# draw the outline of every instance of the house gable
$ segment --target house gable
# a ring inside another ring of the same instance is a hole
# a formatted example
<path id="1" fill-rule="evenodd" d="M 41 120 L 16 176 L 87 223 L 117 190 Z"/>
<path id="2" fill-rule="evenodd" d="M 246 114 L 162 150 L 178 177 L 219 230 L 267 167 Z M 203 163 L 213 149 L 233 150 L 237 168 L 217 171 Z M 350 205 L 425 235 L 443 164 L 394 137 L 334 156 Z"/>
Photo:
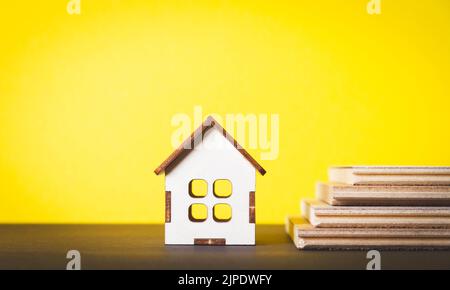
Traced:
<path id="1" fill-rule="evenodd" d="M 216 121 L 212 117 L 208 117 L 199 128 L 198 128 L 192 133 L 190 137 L 185 140 L 171 155 L 156 168 L 154 172 L 158 175 L 163 172 L 169 169 L 174 167 L 179 161 L 187 156 L 193 150 L 198 146 L 202 146 L 202 142 L 209 131 L 213 129 L 217 130 L 229 143 L 233 145 L 234 149 L 242 155 L 261 175 L 265 175 L 266 171 L 231 135 Z"/>
<path id="2" fill-rule="evenodd" d="M 205 133 L 201 144 L 199 144 L 192 149 L 189 154 L 178 160 L 166 168 L 166 190 L 172 191 L 171 184 L 176 183 L 180 183 L 184 186 L 194 179 L 202 179 L 208 181 L 210 188 L 215 180 L 224 179 L 231 181 L 233 184 L 239 181 L 244 184 L 248 184 L 248 190 L 255 190 L 255 171 L 253 166 L 236 150 L 234 146 L 227 141 L 219 131 L 215 130 L 211 130 Z"/>

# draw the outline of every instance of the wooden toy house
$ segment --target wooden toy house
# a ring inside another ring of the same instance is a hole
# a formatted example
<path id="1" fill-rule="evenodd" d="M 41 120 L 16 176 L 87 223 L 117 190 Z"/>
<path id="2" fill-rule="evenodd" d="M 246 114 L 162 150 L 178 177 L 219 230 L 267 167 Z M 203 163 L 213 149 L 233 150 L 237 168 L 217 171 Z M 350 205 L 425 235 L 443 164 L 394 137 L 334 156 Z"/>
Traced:
<path id="1" fill-rule="evenodd" d="M 154 172 L 158 175 L 165 172 L 165 244 L 193 245 L 255 245 L 255 190 L 256 170 L 263 176 L 266 172 L 258 162 L 230 136 L 220 124 L 209 116 L 201 126 L 192 133 Z"/>

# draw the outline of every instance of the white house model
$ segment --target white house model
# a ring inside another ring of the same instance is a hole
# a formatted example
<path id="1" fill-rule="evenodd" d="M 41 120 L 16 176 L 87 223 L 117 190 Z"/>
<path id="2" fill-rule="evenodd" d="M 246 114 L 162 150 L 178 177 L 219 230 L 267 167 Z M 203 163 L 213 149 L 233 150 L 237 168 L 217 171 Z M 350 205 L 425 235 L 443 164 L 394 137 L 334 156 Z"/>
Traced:
<path id="1" fill-rule="evenodd" d="M 165 244 L 176 245 L 255 245 L 255 188 L 256 170 L 262 175 L 266 173 L 264 169 L 212 117 L 208 117 L 203 124 L 168 157 L 154 172 L 158 175 L 165 172 L 165 192 L 166 196 L 165 217 Z"/>

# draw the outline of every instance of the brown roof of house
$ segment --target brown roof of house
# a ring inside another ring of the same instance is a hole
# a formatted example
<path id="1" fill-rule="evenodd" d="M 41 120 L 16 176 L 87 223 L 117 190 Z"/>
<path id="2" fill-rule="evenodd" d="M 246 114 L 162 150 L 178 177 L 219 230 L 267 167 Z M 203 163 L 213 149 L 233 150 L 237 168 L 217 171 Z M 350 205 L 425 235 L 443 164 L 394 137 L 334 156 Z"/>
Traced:
<path id="1" fill-rule="evenodd" d="M 214 127 L 220 130 L 224 136 L 253 166 L 261 175 L 265 175 L 266 171 L 242 146 L 240 146 L 238 142 L 213 118 L 210 116 L 173 152 L 169 156 L 166 160 L 161 163 L 154 171 L 157 175 L 163 172 L 172 164 L 177 160 L 182 158 L 188 154 L 192 150 L 193 150 L 199 139 L 210 129 Z"/>

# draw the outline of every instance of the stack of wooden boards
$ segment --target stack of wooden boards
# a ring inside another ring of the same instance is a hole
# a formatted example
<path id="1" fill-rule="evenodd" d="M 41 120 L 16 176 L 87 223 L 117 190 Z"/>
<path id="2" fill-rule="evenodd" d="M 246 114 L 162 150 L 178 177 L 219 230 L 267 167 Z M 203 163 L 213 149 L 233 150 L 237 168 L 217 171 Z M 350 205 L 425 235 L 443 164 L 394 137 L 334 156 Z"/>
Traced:
<path id="1" fill-rule="evenodd" d="M 301 216 L 288 217 L 286 224 L 286 230 L 299 249 L 416 249 L 450 249 L 450 167 L 334 167 L 329 169 L 329 183 L 318 183 L 315 200 L 302 200 L 301 205 Z"/>

